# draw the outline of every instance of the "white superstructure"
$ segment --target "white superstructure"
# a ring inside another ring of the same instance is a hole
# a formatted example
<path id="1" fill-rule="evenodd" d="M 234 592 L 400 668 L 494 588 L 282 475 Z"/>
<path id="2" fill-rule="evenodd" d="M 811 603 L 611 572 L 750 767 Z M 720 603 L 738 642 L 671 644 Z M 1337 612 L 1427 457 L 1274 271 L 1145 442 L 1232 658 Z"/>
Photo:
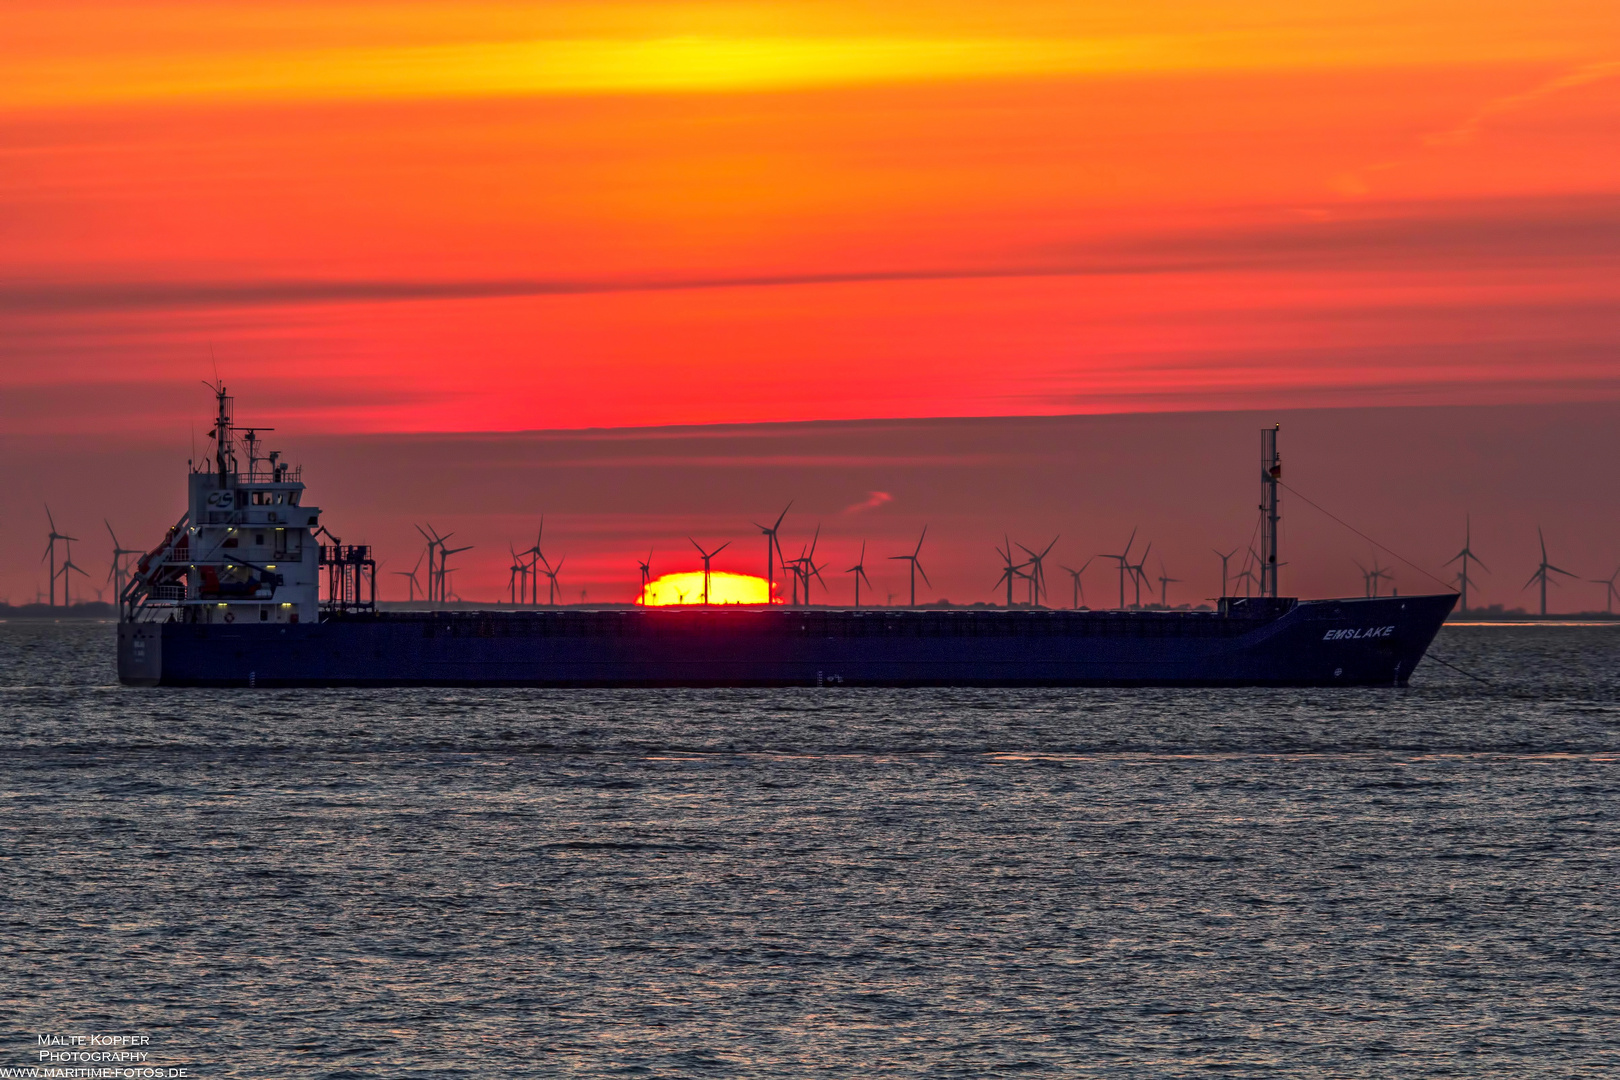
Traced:
<path id="1" fill-rule="evenodd" d="M 218 410 L 212 434 L 215 452 L 211 460 L 193 464 L 188 480 L 188 509 L 158 547 L 142 558 L 121 597 L 120 618 L 125 621 L 180 621 L 196 623 L 293 623 L 318 621 L 321 612 L 320 575 L 325 553 L 316 540 L 320 509 L 304 504 L 300 469 L 279 462 L 279 451 L 260 455 L 259 429 L 235 426 L 232 416 L 233 401 L 221 383 L 214 387 Z M 341 549 L 324 549 L 336 556 Z"/>

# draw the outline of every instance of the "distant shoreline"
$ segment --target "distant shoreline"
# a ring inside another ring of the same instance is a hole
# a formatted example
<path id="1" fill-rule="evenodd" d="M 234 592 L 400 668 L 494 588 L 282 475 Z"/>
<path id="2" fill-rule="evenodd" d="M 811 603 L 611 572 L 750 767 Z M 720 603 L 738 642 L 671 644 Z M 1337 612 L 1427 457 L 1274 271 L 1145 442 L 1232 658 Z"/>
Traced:
<path id="1" fill-rule="evenodd" d="M 1579 612 L 1542 616 L 1517 609 L 1495 607 L 1452 613 L 1445 625 L 1474 624 L 1519 624 L 1524 625 L 1568 623 L 1595 624 L 1620 623 L 1620 615 L 1603 612 Z M 0 603 L 0 621 L 77 620 L 95 621 L 117 619 L 117 609 L 106 602 L 85 602 L 66 606 L 38 603 L 14 606 Z M 637 610 L 634 604 L 591 604 L 546 606 L 514 605 L 503 602 L 486 603 L 464 602 L 432 606 L 385 600 L 378 605 L 385 611 L 450 610 L 458 611 L 503 610 L 549 610 L 583 608 L 594 610 Z M 930 604 L 928 608 L 954 607 L 971 609 L 992 606 L 983 604 L 967 605 Z M 811 605 L 815 607 L 837 607 L 837 605 Z M 888 610 L 879 606 L 871 610 Z"/>
<path id="2" fill-rule="evenodd" d="M 95 620 L 117 619 L 117 610 L 112 604 L 104 602 L 84 602 L 68 606 L 37 603 L 15 606 L 0 603 L 0 621 L 15 619 L 20 620 L 50 620 L 54 619 Z"/>

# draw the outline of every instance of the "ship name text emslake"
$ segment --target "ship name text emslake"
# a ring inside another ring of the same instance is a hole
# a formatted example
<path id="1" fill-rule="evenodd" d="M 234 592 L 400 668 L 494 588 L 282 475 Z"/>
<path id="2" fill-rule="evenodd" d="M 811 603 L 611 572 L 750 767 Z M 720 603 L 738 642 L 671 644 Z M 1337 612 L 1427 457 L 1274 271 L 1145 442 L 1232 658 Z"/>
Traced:
<path id="1" fill-rule="evenodd" d="M 1323 641 L 1378 638 L 1391 636 L 1395 630 L 1395 626 L 1390 626 L 1350 629 L 1328 630 L 1323 637 Z"/>

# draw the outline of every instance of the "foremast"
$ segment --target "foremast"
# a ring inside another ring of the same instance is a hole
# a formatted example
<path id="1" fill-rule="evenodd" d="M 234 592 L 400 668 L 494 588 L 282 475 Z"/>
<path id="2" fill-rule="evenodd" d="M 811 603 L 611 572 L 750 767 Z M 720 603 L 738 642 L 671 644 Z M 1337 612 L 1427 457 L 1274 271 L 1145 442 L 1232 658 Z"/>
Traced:
<path id="1" fill-rule="evenodd" d="M 1261 596 L 1274 598 L 1278 596 L 1278 547 L 1280 514 L 1279 489 L 1282 467 L 1277 442 L 1280 424 L 1261 431 L 1262 499 L 1260 507 L 1261 514 L 1260 591 Z"/>

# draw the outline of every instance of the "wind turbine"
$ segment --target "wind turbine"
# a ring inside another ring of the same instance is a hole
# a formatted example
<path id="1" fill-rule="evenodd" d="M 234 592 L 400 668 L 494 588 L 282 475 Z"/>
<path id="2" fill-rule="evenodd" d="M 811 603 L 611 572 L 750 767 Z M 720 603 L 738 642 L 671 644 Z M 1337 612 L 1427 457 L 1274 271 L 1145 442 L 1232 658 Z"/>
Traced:
<path id="1" fill-rule="evenodd" d="M 768 527 L 753 523 L 767 538 L 767 604 L 774 602 L 774 575 L 775 565 L 774 558 L 782 554 L 777 531 L 793 503 L 791 499 L 774 524 Z M 787 565 L 784 555 L 782 565 L 785 570 Z"/>
<path id="2" fill-rule="evenodd" d="M 706 607 L 710 602 L 711 560 L 729 545 L 729 540 L 710 552 L 706 552 L 695 540 L 689 537 L 690 541 L 699 553 L 703 563 L 703 603 Z"/>
<path id="3" fill-rule="evenodd" d="M 1379 581 L 1393 583 L 1393 577 L 1388 568 L 1381 567 L 1375 552 L 1373 560 L 1373 566 L 1369 574 L 1372 585 L 1372 594 L 1375 598 L 1379 596 Z"/>
<path id="4" fill-rule="evenodd" d="M 1604 584 L 1606 588 L 1606 614 L 1613 615 L 1613 602 L 1620 594 L 1620 589 L 1617 589 L 1616 581 L 1620 576 L 1620 566 L 1608 579 L 1590 579 L 1592 583 Z"/>
<path id="5" fill-rule="evenodd" d="M 808 607 L 811 601 L 811 579 L 814 578 L 820 581 L 823 586 L 824 592 L 830 590 L 821 572 L 827 564 L 816 565 L 812 557 L 806 557 L 803 567 L 805 591 L 805 602 Z"/>
<path id="6" fill-rule="evenodd" d="M 1043 561 L 1053 548 L 1060 537 L 1056 537 L 1038 554 L 1021 544 L 1017 545 L 1029 556 L 1027 564 L 1030 568 L 1028 576 L 1030 581 L 1031 605 L 1038 607 L 1046 590 Z"/>
<path id="7" fill-rule="evenodd" d="M 519 587 L 520 579 L 526 587 L 527 568 L 522 562 L 513 545 L 509 541 L 509 550 L 512 560 L 509 570 L 509 595 L 514 606 L 520 603 L 519 595 Z"/>
<path id="8" fill-rule="evenodd" d="M 1229 559 L 1236 554 L 1236 549 L 1228 553 L 1220 553 L 1217 548 L 1211 550 L 1220 558 L 1222 567 L 1221 576 L 1221 595 L 1222 597 L 1227 596 Z"/>
<path id="9" fill-rule="evenodd" d="M 1565 575 L 1574 578 L 1574 574 L 1550 564 L 1547 558 L 1545 542 L 1541 529 L 1538 525 L 1538 537 L 1541 549 L 1541 561 L 1536 571 L 1523 588 L 1528 588 L 1539 581 L 1540 585 L 1540 613 L 1543 618 L 1547 613 L 1547 588 L 1549 580 L 1549 572 Z"/>
<path id="10" fill-rule="evenodd" d="M 1084 595 L 1082 575 L 1089 566 L 1090 562 L 1094 561 L 1094 557 L 1089 559 L 1077 570 L 1062 565 L 1062 569 L 1071 575 L 1074 594 L 1073 606 L 1077 611 L 1084 601 Z"/>
<path id="11" fill-rule="evenodd" d="M 539 565 L 544 559 L 541 549 L 541 544 L 543 537 L 544 515 L 542 515 L 537 529 L 536 542 L 529 548 L 517 554 L 528 558 L 528 568 L 532 583 L 533 602 L 538 605 L 538 584 L 540 576 Z"/>
<path id="12" fill-rule="evenodd" d="M 1364 598 L 1374 598 L 1378 596 L 1378 584 L 1384 575 L 1383 571 L 1377 567 L 1376 557 L 1374 563 L 1375 570 L 1369 570 L 1357 560 L 1352 560 L 1361 572 L 1364 586 Z"/>
<path id="13" fill-rule="evenodd" d="M 1158 580 L 1161 586 L 1161 607 L 1168 609 L 1169 607 L 1167 599 L 1167 585 L 1170 583 L 1180 583 L 1179 579 L 1168 578 L 1164 563 L 1161 557 L 1161 572 Z"/>
<path id="14" fill-rule="evenodd" d="M 443 579 L 439 568 L 443 559 L 435 554 L 443 545 L 447 537 L 440 537 L 429 522 L 425 531 L 421 525 L 414 526 L 426 541 L 427 577 L 428 581 L 427 592 L 427 601 L 432 603 L 439 599 L 438 592 Z"/>
<path id="15" fill-rule="evenodd" d="M 927 526 L 925 525 L 919 537 L 919 541 L 913 553 L 909 555 L 890 556 L 890 560 L 901 561 L 908 561 L 910 565 L 910 607 L 916 607 L 915 582 L 918 573 L 922 573 L 925 583 L 931 587 L 931 583 L 922 569 L 919 560 L 920 552 L 926 533 Z"/>
<path id="16" fill-rule="evenodd" d="M 828 590 L 827 585 L 820 572 L 825 566 L 818 566 L 814 560 L 815 551 L 819 541 L 819 522 L 806 553 L 802 555 L 799 561 L 799 571 L 802 575 L 804 587 L 804 603 L 808 606 L 811 602 L 811 578 L 821 579 L 824 591 Z"/>
<path id="17" fill-rule="evenodd" d="M 1125 579 L 1129 565 L 1128 558 L 1137 529 L 1134 527 L 1122 554 L 1111 554 L 1103 553 L 1098 556 L 1117 560 L 1119 573 L 1119 609 L 1125 609 Z"/>
<path id="18" fill-rule="evenodd" d="M 72 572 L 77 572 L 88 579 L 89 575 L 72 561 L 71 544 L 73 538 L 65 538 L 66 557 L 59 569 L 63 584 L 63 607 L 71 607 L 70 585 Z"/>
<path id="19" fill-rule="evenodd" d="M 55 545 L 57 541 L 64 541 L 68 546 L 68 558 L 71 559 L 70 545 L 76 538 L 59 533 L 54 524 L 54 520 L 47 504 L 45 504 L 48 520 L 50 527 L 47 551 L 40 561 L 44 562 L 49 558 L 50 566 L 50 606 L 55 607 L 55 590 L 58 573 L 55 552 Z"/>
<path id="20" fill-rule="evenodd" d="M 860 585 L 863 577 L 870 588 L 872 585 L 864 567 L 865 542 L 863 541 L 859 561 L 845 572 L 854 574 L 855 599 L 854 604 L 855 609 L 860 609 Z"/>
<path id="21" fill-rule="evenodd" d="M 799 590 L 801 583 L 803 587 L 803 603 L 808 606 L 811 601 L 811 578 L 819 578 L 826 590 L 826 583 L 819 571 L 825 568 L 825 564 L 818 566 L 814 561 L 814 553 L 819 541 L 819 523 L 808 547 L 801 546 L 801 555 L 793 560 L 783 559 L 781 564 L 784 570 L 790 570 L 793 576 L 793 587 L 792 601 L 795 606 L 800 602 Z"/>
<path id="22" fill-rule="evenodd" d="M 641 603 L 645 606 L 647 599 L 647 591 L 651 576 L 650 570 L 653 553 L 653 549 L 649 549 L 649 553 L 646 561 L 637 561 L 641 579 Z"/>
<path id="23" fill-rule="evenodd" d="M 472 545 L 451 549 L 444 545 L 444 541 L 452 534 L 448 534 L 440 543 L 439 584 L 440 602 L 448 602 L 450 590 L 449 586 L 448 575 L 451 571 L 447 564 L 448 556 L 472 549 Z"/>
<path id="24" fill-rule="evenodd" d="M 406 577 L 408 581 L 409 602 L 415 602 L 415 591 L 420 585 L 416 575 L 420 568 L 423 557 L 419 555 L 417 564 L 409 571 L 392 571 L 392 575 Z"/>
<path id="25" fill-rule="evenodd" d="M 124 588 L 126 574 L 123 559 L 127 556 L 143 554 L 135 549 L 123 549 L 108 521 L 104 518 L 104 523 L 113 541 L 112 562 L 107 580 L 114 582 L 116 595 L 121 599 Z"/>
<path id="26" fill-rule="evenodd" d="M 555 567 L 542 557 L 541 562 L 545 569 L 539 572 L 548 578 L 548 606 L 556 606 L 556 596 L 560 589 L 558 578 L 566 557 L 564 555 Z M 537 583 L 536 585 L 536 600 L 537 596 Z"/>
<path id="27" fill-rule="evenodd" d="M 994 550 L 1003 558 L 1005 565 L 1001 575 L 996 584 L 1000 585 L 1004 582 L 1006 586 L 1006 605 L 1010 610 L 1014 604 L 1012 596 L 1015 579 L 1028 576 L 1022 572 L 1027 563 L 1014 563 L 1010 553 L 1013 544 L 1004 536 L 1004 547 L 999 547 Z"/>
<path id="28" fill-rule="evenodd" d="M 1465 547 L 1443 565 L 1449 565 L 1460 560 L 1461 566 L 1457 579 L 1460 589 L 1460 598 L 1461 612 L 1465 614 L 1468 610 L 1468 590 L 1472 581 L 1469 571 L 1469 564 L 1471 560 L 1489 573 L 1488 567 L 1471 550 L 1471 519 L 1465 514 Z"/>
<path id="29" fill-rule="evenodd" d="M 1141 588 L 1144 583 L 1149 584 L 1149 591 L 1151 596 L 1151 579 L 1145 572 L 1145 563 L 1152 546 L 1150 541 L 1145 548 L 1138 563 L 1127 565 L 1132 575 L 1135 590 L 1134 599 L 1134 607 L 1141 608 Z"/>

